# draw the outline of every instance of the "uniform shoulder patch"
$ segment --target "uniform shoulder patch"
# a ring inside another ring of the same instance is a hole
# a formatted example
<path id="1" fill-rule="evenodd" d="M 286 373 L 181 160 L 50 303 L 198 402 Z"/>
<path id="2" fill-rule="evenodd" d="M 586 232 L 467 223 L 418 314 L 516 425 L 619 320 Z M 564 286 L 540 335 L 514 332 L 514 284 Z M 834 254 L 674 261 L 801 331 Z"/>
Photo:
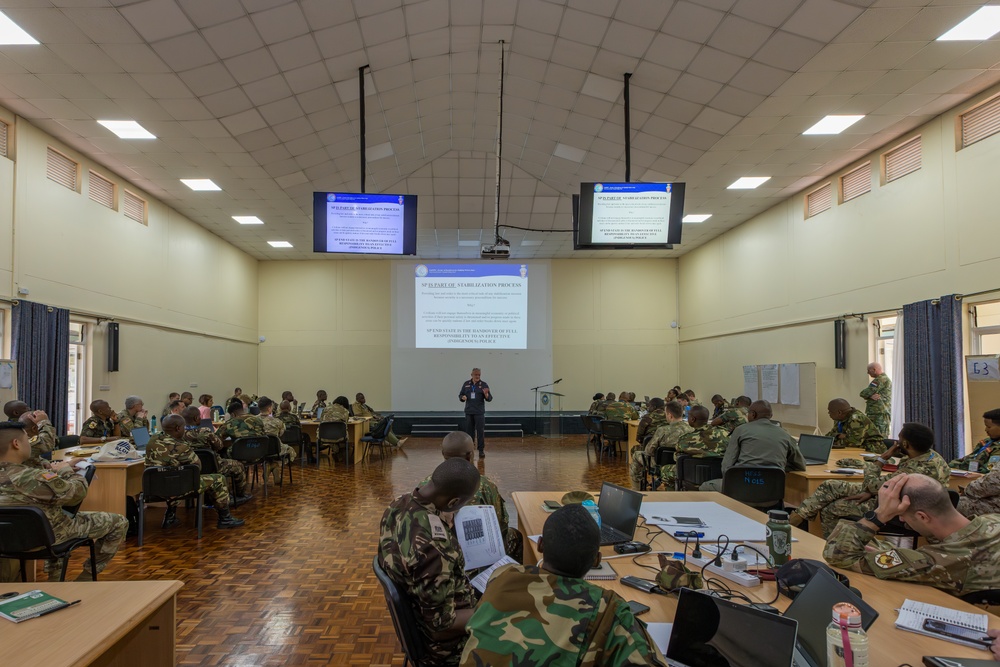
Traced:
<path id="1" fill-rule="evenodd" d="M 50 481 L 57 478 L 59 474 L 52 472 L 46 472 L 41 475 L 41 477 L 47 481 Z"/>
<path id="2" fill-rule="evenodd" d="M 900 565 L 904 562 L 901 557 L 895 549 L 880 553 L 875 556 L 874 561 L 876 566 L 882 569 L 890 569 Z"/>
<path id="3" fill-rule="evenodd" d="M 93 429 L 97 428 L 97 422 L 95 421 L 91 421 L 87 423 L 87 428 L 89 428 Z"/>
<path id="4" fill-rule="evenodd" d="M 433 514 L 428 514 L 428 521 L 431 529 L 432 539 L 447 539 L 448 535 L 441 518 Z"/>

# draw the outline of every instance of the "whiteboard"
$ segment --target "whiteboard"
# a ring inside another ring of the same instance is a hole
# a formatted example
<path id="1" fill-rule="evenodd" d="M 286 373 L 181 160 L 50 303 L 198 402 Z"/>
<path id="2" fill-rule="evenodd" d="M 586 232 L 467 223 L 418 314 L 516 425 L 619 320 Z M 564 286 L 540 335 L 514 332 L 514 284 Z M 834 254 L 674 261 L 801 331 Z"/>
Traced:
<path id="1" fill-rule="evenodd" d="M 754 400 L 762 398 L 772 403 L 773 419 L 780 421 L 785 428 L 794 434 L 802 432 L 814 433 L 818 428 L 818 407 L 816 373 L 816 365 L 813 361 L 806 363 L 794 363 L 751 365 L 743 366 L 744 394 Z"/>
<path id="2" fill-rule="evenodd" d="M 9 401 L 17 399 L 17 362 L 9 359 L 0 359 L 0 406 Z"/>

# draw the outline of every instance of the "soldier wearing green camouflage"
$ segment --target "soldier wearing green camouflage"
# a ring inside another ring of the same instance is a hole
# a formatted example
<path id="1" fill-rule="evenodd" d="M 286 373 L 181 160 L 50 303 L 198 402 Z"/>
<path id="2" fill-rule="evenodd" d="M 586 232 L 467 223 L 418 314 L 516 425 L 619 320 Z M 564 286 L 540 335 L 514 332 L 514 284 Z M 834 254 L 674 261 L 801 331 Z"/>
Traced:
<path id="1" fill-rule="evenodd" d="M 636 441 L 641 445 L 647 436 L 652 436 L 660 426 L 664 426 L 668 423 L 665 412 L 665 403 L 662 398 L 654 397 L 647 404 L 647 412 L 639 421 L 636 431 Z"/>
<path id="2" fill-rule="evenodd" d="M 678 439 L 685 434 L 690 432 L 691 428 L 683 419 L 683 410 L 680 403 L 676 401 L 670 401 L 664 405 L 666 424 L 657 428 L 649 442 L 644 447 L 640 443 L 630 451 L 629 471 L 631 484 L 634 489 L 640 489 L 647 461 L 652 459 L 658 447 L 675 449 Z"/>
<path id="3" fill-rule="evenodd" d="M 56 432 L 46 413 L 40 410 L 29 411 L 22 413 L 18 420 L 24 427 L 29 439 L 31 450 L 31 456 L 24 465 L 39 467 L 44 467 L 42 455 L 51 452 L 56 448 L 57 440 Z"/>
<path id="4" fill-rule="evenodd" d="M 261 412 L 260 417 L 264 425 L 265 433 L 279 438 L 285 433 L 285 425 L 283 421 L 273 415 L 275 405 L 273 401 L 266 396 L 259 399 L 258 406 Z M 266 477 L 273 477 L 276 483 L 280 482 L 281 469 L 279 462 L 271 461 L 267 463 Z M 280 455 L 286 458 L 289 465 L 294 460 L 297 454 L 288 443 L 280 442 Z"/>
<path id="5" fill-rule="evenodd" d="M 697 399 L 694 390 L 688 389 L 683 393 L 687 396 L 688 402 L 690 407 L 703 406 L 703 403 L 698 399 Z"/>
<path id="6" fill-rule="evenodd" d="M 369 432 L 376 431 L 383 417 L 367 404 L 365 395 L 360 392 L 356 394 L 356 401 L 350 406 L 354 416 L 360 418 L 367 418 L 371 420 L 369 424 Z M 405 437 L 401 439 L 390 429 L 385 436 L 385 441 L 389 446 L 394 447 L 401 446 L 409 439 Z"/>
<path id="7" fill-rule="evenodd" d="M 246 414 L 242 401 L 237 400 L 228 404 L 227 408 L 230 418 L 221 425 L 216 432 L 223 440 L 229 439 L 234 441 L 241 437 L 260 436 L 266 435 L 265 425 L 259 416 Z"/>
<path id="8" fill-rule="evenodd" d="M 950 477 L 950 470 L 943 458 L 933 450 L 934 440 L 933 432 L 922 424 L 908 423 L 901 428 L 898 442 L 880 458 L 864 464 L 865 474 L 863 482 L 859 484 L 840 480 L 828 480 L 821 483 L 815 492 L 803 501 L 789 518 L 793 526 L 820 516 L 825 537 L 832 532 L 842 518 L 861 516 L 875 507 L 878 490 L 886 481 L 900 475 L 913 474 L 922 474 L 938 481 L 943 487 L 947 487 Z M 882 475 L 882 468 L 890 457 L 905 455 L 896 472 Z"/>
<path id="9" fill-rule="evenodd" d="M 236 496 L 232 501 L 232 506 L 238 506 L 251 498 L 247 489 L 246 470 L 242 463 L 224 457 L 225 444 L 219 436 L 209 427 L 200 427 L 200 413 L 197 407 L 187 407 L 181 415 L 185 420 L 184 440 L 195 449 L 208 449 L 217 453 L 218 469 L 219 473 L 232 479 L 234 491 Z"/>
<path id="10" fill-rule="evenodd" d="M 869 452 L 876 453 L 881 453 L 885 451 L 883 436 L 865 414 L 854 408 L 844 399 L 839 398 L 831 401 L 828 405 L 828 414 L 835 424 L 826 435 L 834 438 L 834 448 L 841 448 L 850 447 L 855 448 L 862 448 Z"/>
<path id="11" fill-rule="evenodd" d="M 604 399 L 604 393 L 598 393 L 593 396 L 592 402 L 588 411 L 588 415 L 597 415 L 597 410 L 601 403 Z"/>
<path id="12" fill-rule="evenodd" d="M 585 573 L 598 563 L 600 535 L 597 525 L 581 505 L 567 505 L 556 510 L 545 522 L 537 548 L 545 556 L 541 566 L 505 566 L 495 571 L 468 624 L 469 637 L 461 658 L 461 665 L 471 667 L 486 665 L 600 665 L 611 667 L 630 665 L 660 665 L 655 649 L 643 624 L 634 617 L 626 601 L 616 594 L 584 580 Z"/>
<path id="13" fill-rule="evenodd" d="M 453 514 L 469 502 L 479 488 L 480 475 L 473 465 L 461 458 L 451 458 L 440 464 L 433 473 L 429 483 L 399 497 L 388 506 L 381 520 L 378 553 L 378 563 L 400 589 L 413 608 L 426 652 L 422 663 L 435 666 L 457 665 L 466 639 L 465 630 L 475 602 L 475 593 L 466 575 L 464 558 L 454 533 Z"/>
<path id="14" fill-rule="evenodd" d="M 179 415 L 169 415 L 162 423 L 163 431 L 152 437 L 147 445 L 145 457 L 147 465 L 172 467 L 186 465 L 196 465 L 200 471 L 201 465 L 200 460 L 189 443 L 185 441 L 185 419 Z M 214 506 L 218 514 L 218 528 L 228 528 L 242 526 L 244 521 L 233 517 L 230 511 L 230 496 L 225 478 L 221 473 L 200 475 L 200 492 L 209 491 L 214 498 Z M 168 527 L 176 524 L 176 502 L 168 502 L 167 510 L 163 522 L 163 527 Z"/>
<path id="15" fill-rule="evenodd" d="M 748 396 L 740 396 L 736 401 L 734 406 L 725 410 L 719 415 L 713 418 L 710 425 L 721 427 L 731 435 L 735 428 L 748 422 L 748 410 L 751 402 Z"/>
<path id="16" fill-rule="evenodd" d="M 684 453 L 697 458 L 722 458 L 728 445 L 729 435 L 723 428 L 712 426 L 709 422 L 709 412 L 705 406 L 698 405 L 691 408 L 688 417 L 688 426 L 692 429 L 678 438 L 675 447 L 677 454 Z M 661 467 L 660 474 L 666 489 L 673 489 L 676 483 L 676 464 L 666 464 Z"/>
<path id="17" fill-rule="evenodd" d="M 966 456 L 949 462 L 949 466 L 952 468 L 984 473 L 992 470 L 996 463 L 1000 462 L 1000 409 L 993 409 L 983 414 L 984 423 L 987 439 L 980 441 L 972 452 Z"/>
<path id="18" fill-rule="evenodd" d="M 712 418 L 713 420 L 720 417 L 732 407 L 720 394 L 715 394 L 711 399 L 713 406 Z"/>
<path id="19" fill-rule="evenodd" d="M 346 424 L 350 418 L 349 407 L 349 403 L 346 397 L 339 396 L 323 410 L 319 423 L 334 422 L 342 422 Z M 331 449 L 332 453 L 335 457 L 338 453 L 341 445 L 346 445 L 346 440 L 331 441 L 329 440 L 320 440 L 320 444 L 321 448 L 328 445 Z"/>
<path id="20" fill-rule="evenodd" d="M 94 538 L 97 556 L 96 563 L 86 562 L 78 580 L 93 580 L 93 572 L 102 572 L 113 557 L 124 540 L 128 529 L 128 522 L 123 515 L 105 512 L 78 512 L 74 517 L 64 511 L 63 507 L 79 505 L 87 495 L 88 487 L 84 478 L 76 471 L 75 464 L 78 459 L 72 459 L 44 468 L 24 465 L 31 456 L 31 447 L 21 422 L 0 422 L 0 506 L 33 506 L 42 509 L 50 523 L 57 543 L 76 538 Z M 51 578 L 59 578 L 59 561 L 47 561 L 44 568 Z"/>
<path id="21" fill-rule="evenodd" d="M 315 417 L 319 409 L 325 409 L 327 406 L 328 393 L 324 390 L 318 390 L 316 394 L 317 398 L 312 405 L 310 410 L 314 417 Z"/>
<path id="22" fill-rule="evenodd" d="M 633 420 L 638 419 L 638 413 L 632 405 L 624 400 L 616 400 L 608 403 L 604 411 L 604 419 L 606 420 L 623 422 L 629 420 Z M 622 394 L 623 397 L 628 394 Z"/>
<path id="23" fill-rule="evenodd" d="M 286 401 L 282 401 L 279 405 L 279 411 L 277 418 L 285 425 L 286 431 L 289 427 L 293 426 L 301 428 L 301 421 L 298 415 L 293 412 L 290 402 Z"/>
<path id="24" fill-rule="evenodd" d="M 150 426 L 150 422 L 147 416 L 142 399 L 137 396 L 130 396 L 125 399 L 125 409 L 118 413 L 118 417 L 121 436 L 132 440 L 131 431 L 134 428 L 146 428 L 148 432 Z"/>
<path id="25" fill-rule="evenodd" d="M 85 423 L 80 433 L 80 444 L 99 444 L 122 437 L 118 416 L 106 401 L 98 399 L 89 404 L 92 415 Z"/>
<path id="26" fill-rule="evenodd" d="M 882 438 L 890 438 L 890 421 L 892 382 L 883 371 L 882 366 L 877 363 L 868 364 L 867 373 L 873 380 L 865 389 L 860 392 L 860 397 L 865 400 L 865 412 Z"/>
<path id="27" fill-rule="evenodd" d="M 830 565 L 875 576 L 879 579 L 905 581 L 930 585 L 957 596 L 973 592 L 1000 588 L 1000 516 L 984 515 L 971 520 L 963 516 L 952 506 L 946 489 L 936 480 L 921 474 L 896 476 L 878 489 L 878 506 L 857 522 L 841 521 L 829 538 L 823 555 Z M 927 539 L 928 543 L 917 549 L 903 549 L 876 539 L 877 532 L 896 516 Z"/>
<path id="28" fill-rule="evenodd" d="M 593 413 L 595 415 L 602 418 L 605 418 L 607 407 L 612 403 L 616 401 L 616 395 L 612 392 L 608 392 L 605 396 L 603 400 L 599 401 Z"/>

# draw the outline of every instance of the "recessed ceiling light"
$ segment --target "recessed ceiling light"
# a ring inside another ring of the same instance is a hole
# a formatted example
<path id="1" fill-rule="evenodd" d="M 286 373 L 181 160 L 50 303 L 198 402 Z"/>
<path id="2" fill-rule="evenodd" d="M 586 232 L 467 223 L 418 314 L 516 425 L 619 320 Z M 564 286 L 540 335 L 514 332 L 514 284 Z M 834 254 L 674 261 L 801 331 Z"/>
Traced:
<path id="1" fill-rule="evenodd" d="M 621 95 L 623 90 L 623 81 L 611 79 L 590 73 L 587 77 L 580 93 L 615 103 Z"/>
<path id="2" fill-rule="evenodd" d="M 219 191 L 222 189 L 210 179 L 180 179 L 186 186 L 195 191 Z"/>
<path id="3" fill-rule="evenodd" d="M 768 176 L 763 177 L 742 177 L 730 185 L 729 185 L 727 189 L 755 189 L 772 178 Z"/>
<path id="4" fill-rule="evenodd" d="M 98 120 L 97 122 L 118 136 L 123 139 L 154 139 L 157 137 L 151 133 L 136 122 L 132 120 Z"/>
<path id="5" fill-rule="evenodd" d="M 560 143 L 557 143 L 556 147 L 553 153 L 554 156 L 571 161 L 579 163 L 582 163 L 586 155 L 586 151 L 575 147 Z"/>
<path id="6" fill-rule="evenodd" d="M 366 159 L 372 161 L 386 158 L 392 156 L 394 153 L 393 148 L 390 142 L 387 142 L 366 148 Z"/>
<path id="7" fill-rule="evenodd" d="M 828 115 L 803 132 L 804 135 L 824 135 L 839 134 L 863 118 L 863 115 Z"/>
<path id="8" fill-rule="evenodd" d="M 458 246 L 465 247 L 480 247 L 482 243 L 480 240 L 458 240 Z"/>
<path id="9" fill-rule="evenodd" d="M 534 240 L 526 239 L 521 241 L 520 245 L 524 247 L 533 246 L 541 246 L 543 242 L 540 240 Z"/>
<path id="10" fill-rule="evenodd" d="M 0 11 L 0 45 L 36 45 L 40 43 L 4 14 Z"/>
<path id="11" fill-rule="evenodd" d="M 264 224 L 260 218 L 256 216 L 232 216 L 233 219 L 242 225 L 257 225 Z"/>
<path id="12" fill-rule="evenodd" d="M 961 40 L 980 41 L 988 39 L 1000 31 L 1000 6 L 986 6 L 979 9 L 957 25 L 937 38 L 938 41 L 957 41 Z"/>
<path id="13" fill-rule="evenodd" d="M 701 223 L 712 217 L 712 214 L 689 214 L 683 217 L 682 222 L 687 223 Z"/>
<path id="14" fill-rule="evenodd" d="M 289 248 L 293 247 L 292 244 L 286 241 L 268 241 L 269 245 L 275 248 Z"/>

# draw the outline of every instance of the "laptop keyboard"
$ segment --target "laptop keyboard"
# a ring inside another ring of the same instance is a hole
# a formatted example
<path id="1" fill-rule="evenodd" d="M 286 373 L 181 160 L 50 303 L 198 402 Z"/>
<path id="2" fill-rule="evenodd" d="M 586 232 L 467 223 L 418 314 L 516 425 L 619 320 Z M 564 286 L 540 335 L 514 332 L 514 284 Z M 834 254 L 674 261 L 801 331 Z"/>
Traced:
<path id="1" fill-rule="evenodd" d="M 629 541 L 629 539 L 620 532 L 613 528 L 607 525 L 602 525 L 601 530 L 601 544 L 603 545 Z"/>

